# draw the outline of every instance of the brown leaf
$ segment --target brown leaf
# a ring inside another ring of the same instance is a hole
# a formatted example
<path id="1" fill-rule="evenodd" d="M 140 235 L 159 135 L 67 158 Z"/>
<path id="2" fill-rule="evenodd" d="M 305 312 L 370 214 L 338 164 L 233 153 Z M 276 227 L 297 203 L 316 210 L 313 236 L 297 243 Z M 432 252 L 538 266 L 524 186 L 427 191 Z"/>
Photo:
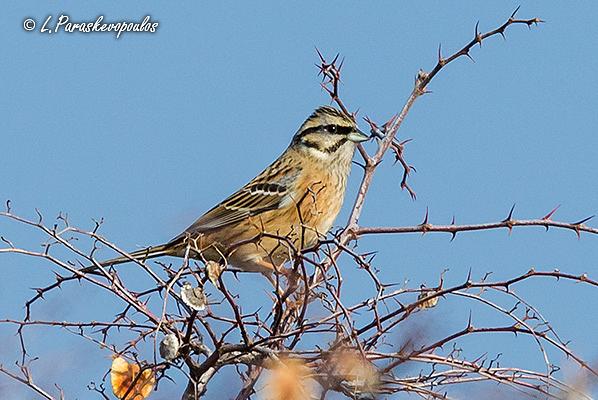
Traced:
<path id="1" fill-rule="evenodd" d="M 127 362 L 123 357 L 117 357 L 113 360 L 110 373 L 112 389 L 116 397 L 122 400 L 144 400 L 149 396 L 155 385 L 155 377 L 152 369 L 145 369 L 140 373 L 141 369 L 139 365 Z"/>
<path id="2" fill-rule="evenodd" d="M 208 261 L 206 264 L 206 269 L 208 277 L 212 283 L 216 286 L 219 278 L 223 271 L 225 267 L 221 264 L 217 262 L 213 261 Z"/>

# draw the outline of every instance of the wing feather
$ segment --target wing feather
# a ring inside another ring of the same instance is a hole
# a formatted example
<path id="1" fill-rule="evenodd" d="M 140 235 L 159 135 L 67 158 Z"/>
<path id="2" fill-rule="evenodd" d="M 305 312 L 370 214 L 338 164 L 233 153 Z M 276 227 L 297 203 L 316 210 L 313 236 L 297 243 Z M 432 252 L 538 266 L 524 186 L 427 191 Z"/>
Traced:
<path id="1" fill-rule="evenodd" d="M 289 200 L 293 198 L 295 182 L 300 170 L 296 168 L 282 167 L 289 164 L 280 159 L 243 187 L 200 217 L 180 235 L 175 238 L 173 242 L 189 233 L 193 234 L 205 232 L 239 222 L 251 216 L 257 215 L 266 211 L 273 210 L 287 205 Z"/>

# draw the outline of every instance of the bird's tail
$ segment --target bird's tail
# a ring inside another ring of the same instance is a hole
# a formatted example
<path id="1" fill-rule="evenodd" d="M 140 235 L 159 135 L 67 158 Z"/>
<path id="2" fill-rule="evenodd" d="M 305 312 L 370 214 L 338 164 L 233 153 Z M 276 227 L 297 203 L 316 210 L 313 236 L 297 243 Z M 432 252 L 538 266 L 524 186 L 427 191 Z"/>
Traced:
<path id="1" fill-rule="evenodd" d="M 100 265 L 104 267 L 133 261 L 141 261 L 170 254 L 172 251 L 172 247 L 168 244 L 162 244 L 164 245 L 153 246 L 149 247 L 129 253 L 130 257 L 124 256 L 119 257 L 107 260 L 100 263 Z"/>
<path id="2" fill-rule="evenodd" d="M 100 266 L 106 267 L 133 261 L 143 261 L 149 259 L 166 255 L 172 254 L 173 248 L 172 243 L 149 247 L 129 253 L 128 256 L 122 256 L 100 262 Z M 89 266 L 79 271 L 85 273 L 92 272 L 98 269 L 96 266 Z"/>

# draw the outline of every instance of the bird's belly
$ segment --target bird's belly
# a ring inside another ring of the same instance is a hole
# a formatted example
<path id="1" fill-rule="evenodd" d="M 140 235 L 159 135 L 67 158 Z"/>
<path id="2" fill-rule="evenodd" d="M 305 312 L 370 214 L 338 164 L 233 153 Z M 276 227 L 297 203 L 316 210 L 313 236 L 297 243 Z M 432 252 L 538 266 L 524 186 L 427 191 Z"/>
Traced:
<path id="1" fill-rule="evenodd" d="M 264 272 L 263 263 L 279 267 L 294 256 L 297 252 L 316 245 L 318 240 L 324 237 L 333 224 L 342 204 L 344 188 L 335 191 L 335 185 L 324 186 L 319 184 L 307 191 L 306 195 L 283 208 L 264 212 L 237 224 L 225 227 L 205 234 L 202 241 L 202 251 L 205 258 L 221 262 L 224 258 L 227 263 L 246 271 Z"/>

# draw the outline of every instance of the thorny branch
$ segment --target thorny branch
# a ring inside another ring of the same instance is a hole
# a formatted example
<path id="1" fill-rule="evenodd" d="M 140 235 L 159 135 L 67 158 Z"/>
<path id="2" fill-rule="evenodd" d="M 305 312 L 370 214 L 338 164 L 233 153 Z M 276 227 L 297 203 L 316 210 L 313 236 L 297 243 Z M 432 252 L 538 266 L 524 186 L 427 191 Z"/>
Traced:
<path id="1" fill-rule="evenodd" d="M 583 232 L 594 234 L 598 234 L 598 228 L 583 225 L 590 219 L 588 218 L 572 223 L 542 219 L 520 220 L 510 218 L 502 221 L 488 223 L 457 225 L 454 222 L 449 225 L 437 225 L 427 222 L 414 226 L 378 227 L 359 227 L 352 232 L 357 236 L 372 234 L 387 234 L 418 233 L 439 232 L 450 233 L 453 240 L 458 232 L 475 231 L 482 231 L 505 228 L 510 231 L 515 227 L 528 227 L 532 226 L 543 227 L 547 230 L 552 227 L 573 231 L 579 238 L 582 231 Z"/>
<path id="2" fill-rule="evenodd" d="M 155 265 L 131 259 L 146 279 L 132 278 L 121 270 L 102 268 L 95 256 L 103 248 L 127 257 L 131 255 L 100 235 L 101 219 L 89 231 L 71 226 L 67 216 L 60 214 L 53 226 L 46 225 L 39 210 L 35 221 L 14 214 L 9 201 L 0 216 L 42 233 L 46 238 L 41 251 L 26 250 L 3 236 L 0 254 L 21 254 L 47 261 L 58 269 L 54 283 L 35 290 L 35 295 L 27 301 L 24 319 L 1 318 L 0 325 L 16 326 L 20 344 L 20 360 L 13 369 L 0 364 L 0 373 L 25 385 L 45 399 L 64 398 L 59 386 L 56 395 L 38 385 L 32 378 L 30 365 L 35 359 L 26 348 L 25 331 L 40 326 L 65 330 L 140 367 L 139 371 L 151 371 L 158 381 L 183 379 L 187 384 L 182 399 L 196 399 L 205 394 L 213 377 L 227 368 L 237 372 L 242 383 L 237 400 L 268 396 L 274 399 L 323 398 L 335 391 L 349 398 L 364 399 L 407 392 L 426 398 L 446 399 L 451 386 L 493 381 L 519 395 L 560 399 L 569 394 L 590 400 L 583 388 L 561 380 L 553 358 L 556 353 L 564 355 L 594 380 L 598 374 L 596 368 L 575 353 L 534 305 L 518 292 L 519 287 L 539 279 L 556 279 L 561 285 L 568 281 L 594 288 L 598 283 L 586 274 L 576 275 L 555 270 L 541 271 L 531 270 L 509 279 L 491 282 L 489 273 L 475 280 L 470 273 L 462 282 L 449 285 L 447 272 L 441 272 L 437 287 L 412 287 L 383 283 L 372 264 L 374 254 L 359 254 L 349 243 L 365 235 L 446 232 L 454 237 L 461 232 L 532 226 L 570 230 L 576 233 L 598 234 L 598 229 L 585 225 L 590 218 L 571 223 L 552 220 L 556 208 L 540 219 L 514 219 L 512 208 L 506 219 L 493 223 L 436 225 L 429 222 L 427 211 L 423 223 L 413 226 L 366 227 L 357 225 L 374 175 L 389 149 L 403 169 L 400 185 L 415 199 L 415 193 L 407 181 L 414 168 L 405 160 L 405 141 L 396 139 L 400 127 L 416 99 L 428 92 L 428 85 L 443 68 L 460 57 L 469 57 L 474 46 L 493 36 L 503 35 L 511 25 L 535 25 L 541 19 L 517 19 L 514 12 L 504 24 L 486 33 L 480 33 L 476 24 L 474 38 L 457 52 L 445 58 L 439 49 L 437 62 L 430 72 L 419 71 L 412 91 L 401 111 L 381 125 L 365 117 L 378 147 L 371 156 L 362 145 L 358 147 L 363 163 L 363 177 L 347 223 L 342 231 L 301 252 L 288 239 L 266 232 L 259 236 L 279 239 L 293 255 L 293 270 L 299 275 L 295 284 L 284 287 L 285 278 L 277 273 L 273 279 L 276 287 L 263 305 L 247 312 L 248 296 L 256 298 L 257 288 L 245 291 L 229 274 L 216 273 L 205 263 L 192 264 L 187 256 L 179 269 L 160 261 Z M 33 306 L 76 279 L 96 294 L 119 300 L 121 307 L 111 320 L 63 321 L 33 318 Z M 485 353 L 473 358 L 460 348 L 460 339 L 477 335 L 498 335 L 507 333 L 532 338 L 546 368 L 536 371 L 501 364 L 500 354 Z M 504 325 L 476 325 L 472 313 L 459 329 L 428 336 L 422 331 L 408 328 L 407 323 L 433 307 L 442 307 L 453 299 L 463 300 L 508 319 Z M 366 272 L 376 290 L 352 304 L 344 302 L 343 271 L 350 267 L 338 264 L 341 253 Z M 340 97 L 339 87 L 343 62 L 338 55 L 329 63 L 318 49 L 322 87 L 343 112 L 355 119 Z M 205 305 L 189 303 L 183 295 L 183 280 L 194 282 L 196 293 L 209 293 Z M 179 346 L 162 362 L 155 350 L 165 344 L 166 335 Z M 88 389 L 107 400 L 106 385 L 91 383 Z M 134 394 L 139 372 L 122 397 Z M 88 242 L 92 250 L 83 250 Z M 403 333 L 399 341 L 396 332 Z"/>

